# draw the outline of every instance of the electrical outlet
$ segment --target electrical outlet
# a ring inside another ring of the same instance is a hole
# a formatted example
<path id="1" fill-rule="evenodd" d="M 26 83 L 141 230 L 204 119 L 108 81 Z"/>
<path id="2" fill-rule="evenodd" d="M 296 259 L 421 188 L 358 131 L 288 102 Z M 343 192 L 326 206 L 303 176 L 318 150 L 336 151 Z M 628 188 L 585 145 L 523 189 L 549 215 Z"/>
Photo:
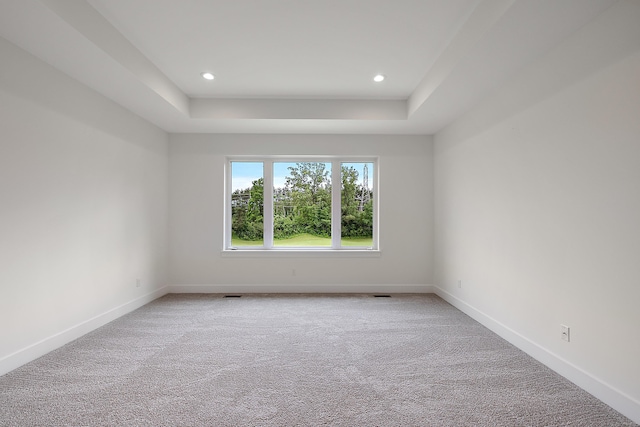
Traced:
<path id="1" fill-rule="evenodd" d="M 458 288 L 462 288 L 462 281 L 460 280 L 458 280 L 457 285 Z"/>
<path id="2" fill-rule="evenodd" d="M 136 279 L 136 287 L 140 287 L 141 285 L 141 279 Z"/>
<path id="3" fill-rule="evenodd" d="M 291 274 L 292 276 L 296 276 L 296 270 L 294 269 L 292 269 L 292 273 Z"/>
<path id="4" fill-rule="evenodd" d="M 561 336 L 562 340 L 569 342 L 570 342 L 570 327 L 565 325 L 561 325 Z"/>

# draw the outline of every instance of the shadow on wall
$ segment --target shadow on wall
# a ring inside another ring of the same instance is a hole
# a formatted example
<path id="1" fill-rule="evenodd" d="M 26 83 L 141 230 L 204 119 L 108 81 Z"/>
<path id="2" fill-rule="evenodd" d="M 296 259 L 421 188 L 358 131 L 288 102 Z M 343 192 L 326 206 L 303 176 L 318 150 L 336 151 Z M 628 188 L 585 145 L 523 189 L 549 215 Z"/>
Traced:
<path id="1" fill-rule="evenodd" d="M 555 48 L 537 62 L 501 87 L 498 92 L 485 101 L 482 109 L 473 110 L 458 121 L 458 125 L 443 130 L 441 134 L 451 141 L 464 142 L 470 135 L 477 135 L 499 123 L 555 95 L 564 88 L 574 84 L 613 64 L 618 62 L 640 50 L 640 4 L 636 2 L 619 2 L 589 24 L 577 32 Z M 602 43 L 602 40 L 616 40 L 616 43 Z"/>
<path id="2" fill-rule="evenodd" d="M 0 69 L 0 88 L 7 93 L 19 98 L 28 100 L 84 124 L 126 141 L 154 151 L 158 150 L 157 144 L 148 144 L 149 138 L 140 133 L 141 126 L 156 130 L 159 138 L 166 138 L 166 133 L 143 119 L 135 116 L 109 99 L 85 86 L 4 39 L 0 37 L 0 56 L 4 59 Z M 100 105 L 102 108 L 87 108 L 86 105 Z"/>

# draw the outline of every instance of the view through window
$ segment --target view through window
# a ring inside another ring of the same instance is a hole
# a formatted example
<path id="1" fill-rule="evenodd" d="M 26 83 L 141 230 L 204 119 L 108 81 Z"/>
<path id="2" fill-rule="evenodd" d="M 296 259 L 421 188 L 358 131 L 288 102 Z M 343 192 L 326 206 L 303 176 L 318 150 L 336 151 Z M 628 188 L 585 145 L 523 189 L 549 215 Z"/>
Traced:
<path id="1" fill-rule="evenodd" d="M 276 160 L 256 161 L 233 160 L 229 162 L 230 167 L 231 197 L 227 202 L 230 209 L 230 240 L 228 244 L 233 248 L 267 249 L 274 248 L 374 248 L 375 204 L 375 160 L 360 161 L 337 159 L 329 161 L 306 161 L 280 161 Z M 272 191 L 265 191 L 266 184 Z"/>
<path id="2" fill-rule="evenodd" d="M 341 163 L 341 240 L 343 246 L 362 246 L 371 247 L 373 243 L 373 175 L 373 162 L 365 162 L 353 163 Z"/>
<path id="3" fill-rule="evenodd" d="M 263 162 L 233 162 L 232 184 L 233 191 L 231 195 L 232 229 L 232 246 L 239 246 L 249 245 L 254 246 L 263 246 L 264 212 L 264 187 Z"/>

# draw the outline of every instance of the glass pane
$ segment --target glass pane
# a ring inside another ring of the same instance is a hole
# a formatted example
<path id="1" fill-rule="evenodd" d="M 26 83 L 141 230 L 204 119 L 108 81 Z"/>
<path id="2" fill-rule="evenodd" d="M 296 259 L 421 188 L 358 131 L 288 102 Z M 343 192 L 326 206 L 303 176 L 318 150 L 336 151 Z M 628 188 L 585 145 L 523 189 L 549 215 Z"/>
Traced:
<path id="1" fill-rule="evenodd" d="M 263 162 L 231 162 L 231 173 L 232 193 L 231 197 L 232 223 L 232 246 L 263 246 L 263 211 L 264 191 Z"/>
<path id="2" fill-rule="evenodd" d="M 373 247 L 373 180 L 374 164 L 370 162 L 346 162 L 341 164 L 341 246 Z"/>
<path id="3" fill-rule="evenodd" d="M 280 162 L 275 162 L 273 175 L 274 183 L 274 247 L 331 247 L 331 163 L 315 162 L 302 162 L 298 163 Z"/>

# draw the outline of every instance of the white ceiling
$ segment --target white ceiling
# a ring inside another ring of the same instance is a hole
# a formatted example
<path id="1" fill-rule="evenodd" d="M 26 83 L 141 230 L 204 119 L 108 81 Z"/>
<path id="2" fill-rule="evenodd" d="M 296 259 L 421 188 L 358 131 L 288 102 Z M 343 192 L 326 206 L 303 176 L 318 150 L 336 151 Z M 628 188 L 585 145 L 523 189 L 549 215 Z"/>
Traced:
<path id="1" fill-rule="evenodd" d="M 610 6 L 614 0 L 178 0 L 0 0 L 0 35 L 137 114 L 169 132 L 266 133 L 343 133 L 434 134 Z M 206 82 L 199 73 L 211 70 L 217 78 Z M 383 83 L 374 83 L 371 78 L 379 72 L 388 77 Z"/>

